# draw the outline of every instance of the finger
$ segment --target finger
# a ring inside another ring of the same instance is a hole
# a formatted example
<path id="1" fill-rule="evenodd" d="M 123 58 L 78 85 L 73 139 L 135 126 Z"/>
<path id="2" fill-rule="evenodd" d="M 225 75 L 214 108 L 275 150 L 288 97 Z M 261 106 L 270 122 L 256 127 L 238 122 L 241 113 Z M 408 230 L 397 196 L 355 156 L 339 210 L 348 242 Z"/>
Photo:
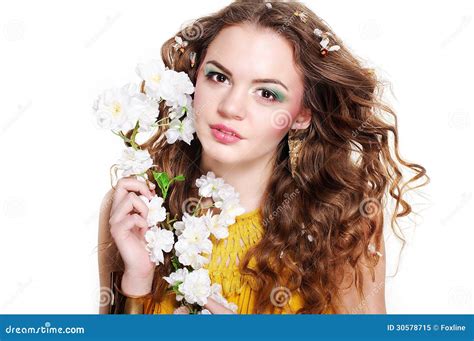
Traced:
<path id="1" fill-rule="evenodd" d="M 132 177 L 128 177 L 119 179 L 116 185 L 113 197 L 113 201 L 112 208 L 114 207 L 114 202 L 116 205 L 121 202 L 128 193 L 129 192 L 137 192 L 146 196 L 150 200 L 153 196 L 147 184 Z"/>
<path id="2" fill-rule="evenodd" d="M 184 306 L 180 307 L 179 307 L 174 310 L 173 314 L 189 314 L 190 312 L 188 308 Z"/>
<path id="3" fill-rule="evenodd" d="M 208 298 L 207 303 L 203 306 L 207 309 L 213 314 L 235 314 L 229 309 L 228 309 L 217 302 L 213 299 L 212 298 Z"/>
<path id="4" fill-rule="evenodd" d="M 148 227 L 148 224 L 146 220 L 138 214 L 131 214 L 126 217 L 113 226 L 111 230 L 111 233 L 114 237 L 115 238 L 125 231 L 127 231 L 133 229 L 134 227 L 138 227 L 144 230 L 145 232 Z"/>
<path id="5" fill-rule="evenodd" d="M 110 222 L 111 224 L 116 223 L 121 220 L 127 215 L 131 213 L 135 210 L 145 219 L 147 218 L 149 209 L 145 203 L 133 192 L 129 192 L 121 203 L 119 203 L 117 207 L 111 212 L 111 217 Z"/>

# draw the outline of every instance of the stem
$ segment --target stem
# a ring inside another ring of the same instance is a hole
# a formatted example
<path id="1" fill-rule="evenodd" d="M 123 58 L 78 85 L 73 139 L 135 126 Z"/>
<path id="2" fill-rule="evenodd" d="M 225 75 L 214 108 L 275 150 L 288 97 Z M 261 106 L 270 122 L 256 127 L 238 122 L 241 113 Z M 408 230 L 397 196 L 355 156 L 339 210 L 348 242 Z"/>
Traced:
<path id="1" fill-rule="evenodd" d="M 131 136 L 130 141 L 131 146 L 136 150 L 140 149 L 138 147 L 138 146 L 135 141 L 135 138 L 138 132 L 139 126 L 139 121 L 137 121 L 134 129 Z"/>
<path id="2" fill-rule="evenodd" d="M 168 120 L 168 117 L 165 117 L 161 119 L 156 122 L 157 123 L 162 122 L 160 121 Z"/>
<path id="3" fill-rule="evenodd" d="M 140 149 L 138 147 L 138 146 L 135 141 L 135 138 L 138 132 L 139 124 L 138 120 L 133 131 L 130 139 L 125 136 L 122 131 L 119 131 L 118 133 L 114 131 L 112 131 L 112 133 L 122 138 L 125 142 L 130 143 L 132 147 L 136 150 Z"/>
<path id="4" fill-rule="evenodd" d="M 200 210 L 200 205 L 202 198 L 202 197 L 201 195 L 197 204 L 196 208 L 193 213 L 193 216 L 196 216 L 197 211 Z"/>
<path id="5" fill-rule="evenodd" d="M 117 133 L 113 131 L 112 132 L 112 133 L 122 138 L 125 142 L 129 142 L 130 144 L 130 138 L 129 140 L 126 136 L 125 137 L 121 131 L 118 133 Z"/>

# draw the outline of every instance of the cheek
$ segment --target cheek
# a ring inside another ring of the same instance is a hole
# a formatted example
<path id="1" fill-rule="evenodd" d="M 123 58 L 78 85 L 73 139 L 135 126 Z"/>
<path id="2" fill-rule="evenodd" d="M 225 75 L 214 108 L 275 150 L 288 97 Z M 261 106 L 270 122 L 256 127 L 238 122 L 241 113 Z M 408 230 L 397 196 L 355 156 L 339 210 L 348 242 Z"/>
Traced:
<path id="1" fill-rule="evenodd" d="M 266 115 L 264 122 L 260 122 L 260 126 L 266 126 L 266 135 L 279 139 L 283 138 L 291 128 L 292 124 L 296 118 L 298 109 L 296 105 L 289 105 L 272 111 Z"/>

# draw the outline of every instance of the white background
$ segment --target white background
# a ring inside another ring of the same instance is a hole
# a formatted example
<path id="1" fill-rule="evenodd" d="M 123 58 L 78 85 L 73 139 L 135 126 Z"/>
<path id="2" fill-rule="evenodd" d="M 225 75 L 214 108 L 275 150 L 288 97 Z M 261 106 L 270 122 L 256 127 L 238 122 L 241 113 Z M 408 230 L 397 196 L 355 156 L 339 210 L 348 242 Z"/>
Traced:
<path id="1" fill-rule="evenodd" d="M 94 98 L 104 89 L 121 85 L 136 78 L 134 71 L 136 63 L 160 56 L 161 44 L 180 30 L 182 23 L 217 10 L 226 5 L 228 1 L 105 1 L 98 2 L 10 1 L 0 3 L 0 148 L 1 153 L 0 182 L 0 313 L 96 313 L 98 304 L 97 233 L 100 202 L 109 187 L 109 168 L 119 156 L 123 144 L 117 137 L 97 127 L 91 108 Z M 402 254 L 397 275 L 387 278 L 386 296 L 388 313 L 473 313 L 473 174 L 473 67 L 473 1 L 391 3 L 368 1 L 304 1 L 307 5 L 327 22 L 355 54 L 377 69 L 392 85 L 393 94 L 388 99 L 398 114 L 401 154 L 405 159 L 424 165 L 433 181 L 413 198 L 418 203 L 413 207 L 422 215 L 407 225 L 408 244 Z M 388 275 L 394 274 L 399 254 L 391 250 L 393 238 L 387 235 Z"/>

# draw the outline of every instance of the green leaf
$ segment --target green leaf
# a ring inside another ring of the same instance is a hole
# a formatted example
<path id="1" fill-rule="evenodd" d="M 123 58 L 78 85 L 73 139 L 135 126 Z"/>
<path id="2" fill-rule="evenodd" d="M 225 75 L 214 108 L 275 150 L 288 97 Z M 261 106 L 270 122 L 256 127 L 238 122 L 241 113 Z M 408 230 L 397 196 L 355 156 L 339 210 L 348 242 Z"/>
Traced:
<path id="1" fill-rule="evenodd" d="M 152 171 L 154 179 L 155 179 L 158 185 L 161 190 L 163 199 L 166 199 L 167 194 L 170 182 L 168 175 L 164 172 L 158 172 Z"/>
<path id="2" fill-rule="evenodd" d="M 178 258 L 175 256 L 173 256 L 171 260 L 172 264 L 176 271 L 177 269 L 178 271 L 180 264 Z"/>
<path id="3" fill-rule="evenodd" d="M 179 175 L 177 176 L 172 180 L 179 181 L 183 181 L 185 180 L 185 176 L 183 175 Z"/>

